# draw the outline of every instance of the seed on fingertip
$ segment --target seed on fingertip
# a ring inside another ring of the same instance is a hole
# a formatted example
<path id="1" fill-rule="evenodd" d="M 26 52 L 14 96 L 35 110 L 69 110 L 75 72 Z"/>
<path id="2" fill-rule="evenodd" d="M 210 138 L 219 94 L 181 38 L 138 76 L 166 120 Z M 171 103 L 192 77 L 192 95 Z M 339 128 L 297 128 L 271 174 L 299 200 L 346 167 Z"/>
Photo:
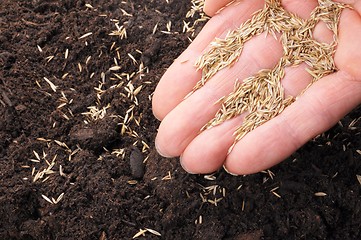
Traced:
<path id="1" fill-rule="evenodd" d="M 226 165 L 223 165 L 223 169 L 229 174 L 233 176 L 238 176 L 238 175 L 229 171 L 225 166 Z"/>

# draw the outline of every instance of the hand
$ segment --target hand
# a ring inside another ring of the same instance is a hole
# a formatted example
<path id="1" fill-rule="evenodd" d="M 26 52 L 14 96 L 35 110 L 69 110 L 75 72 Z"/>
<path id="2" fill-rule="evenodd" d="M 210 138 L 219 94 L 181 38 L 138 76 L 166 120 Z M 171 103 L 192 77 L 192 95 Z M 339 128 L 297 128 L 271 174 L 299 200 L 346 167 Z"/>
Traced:
<path id="1" fill-rule="evenodd" d="M 243 115 L 200 133 L 201 128 L 214 117 L 221 105 L 214 103 L 221 97 L 227 95 L 233 90 L 234 82 L 237 78 L 244 79 L 255 74 L 262 69 L 273 68 L 283 53 L 281 44 L 274 37 L 261 34 L 246 42 L 238 62 L 230 68 L 225 68 L 212 77 L 204 86 L 183 100 L 201 78 L 201 73 L 193 65 L 216 37 L 224 38 L 228 31 L 235 29 L 252 16 L 255 11 L 263 8 L 264 0 L 248 0 L 236 1 L 225 8 L 220 13 L 215 14 L 220 8 L 228 4 L 231 0 L 206 0 L 205 11 L 208 15 L 213 16 L 190 46 L 172 64 L 159 82 L 153 97 L 153 111 L 156 117 L 162 121 L 156 139 L 156 146 L 160 154 L 166 157 L 181 156 L 181 163 L 185 170 L 192 173 L 209 173 L 215 171 L 224 165 L 227 170 L 234 174 L 250 174 L 269 168 L 283 160 L 312 138 L 330 128 L 361 102 L 361 0 L 347 0 L 339 1 L 351 5 L 354 9 L 343 9 L 339 25 L 339 40 L 334 59 L 338 71 L 317 81 L 290 106 L 279 115 L 249 133 L 237 143 L 228 155 L 228 150 L 234 142 L 233 133 L 243 120 Z M 286 95 L 298 96 L 311 80 L 311 76 L 305 71 L 305 64 L 301 64 L 297 67 L 285 68 L 286 75 L 282 82 Z M 291 0 L 284 0 L 281 5 L 287 10 L 307 20 L 310 13 L 318 4 L 316 0 L 303 1 Z M 327 42 L 331 41 L 332 35 L 322 22 L 314 31 L 315 40 Z"/>

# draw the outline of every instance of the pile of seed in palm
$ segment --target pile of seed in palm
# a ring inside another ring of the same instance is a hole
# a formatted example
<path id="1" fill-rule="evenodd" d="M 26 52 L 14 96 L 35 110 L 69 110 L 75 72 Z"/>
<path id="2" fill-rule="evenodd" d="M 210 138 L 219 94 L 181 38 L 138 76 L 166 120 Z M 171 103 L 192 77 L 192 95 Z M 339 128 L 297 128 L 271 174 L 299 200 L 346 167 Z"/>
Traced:
<path id="1" fill-rule="evenodd" d="M 200 88 L 213 76 L 220 70 L 233 65 L 240 56 L 245 43 L 253 37 L 264 33 L 271 34 L 276 38 L 276 34 L 280 35 L 280 40 L 283 47 L 283 55 L 273 69 L 265 69 L 260 71 L 255 75 L 245 79 L 241 82 L 236 81 L 233 92 L 219 100 L 222 106 L 214 118 L 205 125 L 202 130 L 210 128 L 245 113 L 244 121 L 237 129 L 235 133 L 235 143 L 241 139 L 248 133 L 281 113 L 284 109 L 295 101 L 295 97 L 286 97 L 281 82 L 285 75 L 285 67 L 297 66 L 301 63 L 306 63 L 308 72 L 313 79 L 306 89 L 314 82 L 327 75 L 337 71 L 333 58 L 338 40 L 338 24 L 342 10 L 348 6 L 328 0 L 319 0 L 319 5 L 312 11 L 309 19 L 305 20 L 296 15 L 285 10 L 281 5 L 281 0 L 266 0 L 264 8 L 256 12 L 253 17 L 245 22 L 238 28 L 229 33 L 224 39 L 215 39 L 208 51 L 200 57 L 196 64 L 197 68 L 202 69 L 202 78 L 193 89 L 193 92 Z M 333 33 L 333 41 L 329 43 L 323 43 L 316 41 L 313 37 L 313 32 L 316 26 L 320 21 L 324 22 L 329 30 Z"/>

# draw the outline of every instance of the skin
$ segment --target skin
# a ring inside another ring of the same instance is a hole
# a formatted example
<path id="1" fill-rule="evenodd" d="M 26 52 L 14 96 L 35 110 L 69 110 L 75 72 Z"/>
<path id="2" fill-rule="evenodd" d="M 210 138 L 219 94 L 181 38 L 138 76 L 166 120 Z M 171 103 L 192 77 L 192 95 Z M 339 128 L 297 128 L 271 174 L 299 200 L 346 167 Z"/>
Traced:
<path id="1" fill-rule="evenodd" d="M 200 132 L 201 127 L 211 119 L 219 108 L 221 104 L 213 104 L 221 97 L 231 92 L 236 78 L 243 79 L 265 68 L 272 68 L 282 54 L 282 48 L 279 42 L 270 36 L 261 35 L 253 38 L 245 44 L 241 57 L 233 67 L 224 69 L 215 75 L 206 85 L 184 100 L 186 96 L 201 77 L 201 72 L 194 67 L 195 60 L 207 49 L 210 42 L 216 37 L 224 37 L 227 32 L 237 27 L 243 22 L 250 18 L 252 13 L 264 7 L 264 0 L 245 0 L 235 1 L 220 11 L 218 10 L 230 3 L 230 0 L 205 0 L 205 12 L 212 17 L 194 41 L 174 62 L 164 74 L 155 91 L 153 99 L 153 113 L 161 122 L 156 140 L 156 148 L 161 155 L 167 157 L 179 157 L 183 168 L 190 173 L 211 173 L 224 166 L 227 171 L 236 175 L 255 173 L 269 168 L 285 159 L 309 140 L 330 128 L 349 112 L 361 103 L 361 0 L 341 0 L 354 8 L 342 11 L 339 27 L 339 41 L 334 58 L 338 71 L 321 79 L 315 83 L 302 95 L 298 97 L 296 102 L 287 108 L 278 116 L 249 133 L 235 145 L 232 151 L 228 154 L 228 150 L 234 139 L 233 132 L 242 121 L 243 116 L 228 121 L 214 128 Z M 282 82 L 287 95 L 297 96 L 311 80 L 302 63 L 299 67 L 286 69 L 286 75 Z M 316 0 L 299 1 L 295 0 L 283 0 L 282 4 L 284 8 L 306 19 L 310 13 L 318 4 Z M 314 30 L 314 37 L 319 41 L 330 42 L 332 35 L 322 22 Z"/>

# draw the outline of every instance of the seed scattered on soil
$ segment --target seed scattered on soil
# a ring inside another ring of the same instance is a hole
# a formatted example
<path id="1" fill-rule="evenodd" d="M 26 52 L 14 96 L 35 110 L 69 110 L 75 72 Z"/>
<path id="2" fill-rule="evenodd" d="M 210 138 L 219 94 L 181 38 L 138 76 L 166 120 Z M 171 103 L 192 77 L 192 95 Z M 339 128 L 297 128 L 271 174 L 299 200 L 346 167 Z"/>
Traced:
<path id="1" fill-rule="evenodd" d="M 168 174 L 162 178 L 162 181 L 168 180 L 172 180 L 172 176 L 170 171 L 168 171 Z"/>
<path id="2" fill-rule="evenodd" d="M 279 198 L 281 198 L 281 196 L 275 191 L 279 189 L 279 187 L 276 187 L 270 190 L 270 192 L 274 195 Z"/>
<path id="3" fill-rule="evenodd" d="M 40 157 L 38 153 L 34 150 L 33 151 L 33 152 L 35 156 L 39 161 L 40 159 Z"/>
<path id="4" fill-rule="evenodd" d="M 146 230 L 154 235 L 158 236 L 162 236 L 161 235 L 158 231 L 152 229 L 146 228 Z"/>
<path id="5" fill-rule="evenodd" d="M 78 63 L 78 66 L 79 72 L 82 72 L 82 67 L 81 63 Z"/>
<path id="6" fill-rule="evenodd" d="M 93 34 L 94 33 L 91 32 L 87 33 L 79 37 L 79 39 L 82 39 L 87 37 Z"/>
<path id="7" fill-rule="evenodd" d="M 137 147 L 133 146 L 132 149 L 130 156 L 130 162 L 129 160 L 132 176 L 137 179 L 143 178 L 145 172 L 144 167 L 144 162 L 143 164 L 144 158 L 142 153 Z"/>
<path id="8" fill-rule="evenodd" d="M 86 7 L 90 9 L 93 9 L 93 6 L 92 5 L 87 3 L 88 4 L 85 4 Z"/>
<path id="9" fill-rule="evenodd" d="M 158 22 L 154 27 L 152 32 L 153 36 L 156 32 L 158 27 Z"/>
<path id="10" fill-rule="evenodd" d="M 159 236 L 160 238 L 161 234 L 157 231 L 149 228 L 144 228 L 146 229 L 140 229 L 138 233 L 136 233 L 133 237 L 133 239 L 137 238 L 141 236 L 145 236 L 145 233 L 149 232 L 150 233 L 156 236 Z"/>
<path id="11" fill-rule="evenodd" d="M 139 182 L 136 180 L 130 180 L 126 182 L 130 185 L 135 185 Z"/>
<path id="12" fill-rule="evenodd" d="M 304 91 L 312 84 L 321 78 L 337 71 L 333 58 L 338 39 L 338 24 L 342 10 L 348 6 L 328 0 L 319 0 L 319 5 L 313 10 L 309 19 L 305 20 L 283 9 L 280 0 L 267 0 L 263 9 L 255 13 L 252 18 L 243 23 L 240 27 L 231 32 L 223 39 L 217 39 L 211 44 L 211 48 L 196 62 L 196 66 L 202 70 L 202 78 L 194 87 L 193 92 L 205 85 L 208 80 L 221 70 L 235 64 L 242 52 L 245 43 L 255 36 L 265 33 L 270 34 L 276 38 L 276 34 L 281 34 L 280 39 L 283 46 L 283 55 L 276 66 L 272 69 L 263 69 L 253 76 L 246 78 L 242 83 L 236 80 L 233 92 L 221 99 L 222 106 L 213 119 L 204 126 L 202 130 L 211 128 L 242 114 L 246 114 L 243 123 L 236 129 L 234 144 L 241 139 L 249 132 L 280 114 L 283 110 L 297 99 L 293 97 L 285 97 L 284 89 L 281 82 L 285 75 L 284 69 L 305 62 L 308 67 L 307 71 L 314 78 Z M 333 40 L 330 44 L 317 42 L 313 37 L 313 30 L 320 21 L 324 21 L 333 34 Z"/>
<path id="13" fill-rule="evenodd" d="M 45 200 L 51 204 L 56 204 L 60 202 L 63 198 L 64 197 L 64 193 L 62 193 L 56 198 L 58 199 L 51 198 L 51 199 L 45 195 L 41 195 L 44 200 Z"/>
<path id="14" fill-rule="evenodd" d="M 193 22 L 189 22 L 183 21 L 183 32 L 187 32 L 192 34 L 190 35 L 195 38 L 197 26 L 201 23 L 206 21 L 210 19 L 203 11 L 205 0 L 192 0 L 191 2 L 192 6 L 190 10 L 187 12 L 186 16 L 187 20 L 189 18 L 193 18 L 197 19 Z M 196 18 L 194 17 L 197 16 Z"/>
<path id="15" fill-rule="evenodd" d="M 55 204 L 59 203 L 63 198 L 64 197 L 64 193 L 61 193 L 56 200 L 53 198 L 52 199 L 54 203 Z"/>
<path id="16" fill-rule="evenodd" d="M 199 225 L 203 223 L 203 219 L 202 215 L 199 215 L 198 219 L 195 220 L 195 224 L 199 224 Z"/>
<path id="17" fill-rule="evenodd" d="M 48 196 L 42 195 L 41 195 L 43 198 L 44 199 L 51 204 L 53 204 L 52 200 L 47 197 Z"/>
<path id="18" fill-rule="evenodd" d="M 134 65 L 137 65 L 137 61 L 132 54 L 128 53 L 128 55 L 133 62 Z"/>
<path id="19" fill-rule="evenodd" d="M 116 28 L 118 29 L 113 31 L 108 35 L 113 36 L 119 36 L 121 40 L 122 39 L 126 39 L 127 37 L 127 33 L 126 29 L 123 25 L 119 26 L 119 22 L 116 22 L 115 24 Z"/>
<path id="20" fill-rule="evenodd" d="M 210 185 L 212 186 L 202 187 L 202 189 L 203 193 L 200 193 L 200 196 L 203 203 L 209 203 L 217 207 L 220 202 L 226 197 L 226 190 L 225 188 L 218 185 Z"/>
<path id="21" fill-rule="evenodd" d="M 37 47 L 40 53 L 44 52 L 43 51 L 42 49 L 38 44 Z"/>
<path id="22" fill-rule="evenodd" d="M 112 66 L 114 67 L 110 67 L 109 70 L 110 71 L 117 71 L 121 69 L 121 66 Z"/>
<path id="23" fill-rule="evenodd" d="M 359 118 L 353 119 L 349 125 L 348 128 L 351 130 L 355 130 L 358 128 L 356 127 L 355 127 L 359 120 L 360 122 L 361 118 L 360 116 Z M 361 155 L 361 150 L 360 153 Z"/>
<path id="24" fill-rule="evenodd" d="M 133 239 L 137 238 L 141 236 L 145 236 L 145 233 L 148 231 L 144 229 L 140 229 L 138 233 L 137 233 L 131 238 Z"/>
<path id="25" fill-rule="evenodd" d="M 61 164 L 59 167 L 59 175 L 63 177 L 66 177 L 66 175 L 63 171 L 63 168 Z"/>
<path id="26" fill-rule="evenodd" d="M 327 196 L 327 194 L 323 192 L 316 192 L 314 195 L 317 197 L 323 197 Z"/>
<path id="27" fill-rule="evenodd" d="M 54 59 L 54 56 L 52 55 L 45 58 L 46 59 L 48 63 L 53 59 Z"/>
<path id="28" fill-rule="evenodd" d="M 50 86 L 53 91 L 56 92 L 58 87 L 52 82 L 47 78 L 45 76 L 44 79 Z"/>

